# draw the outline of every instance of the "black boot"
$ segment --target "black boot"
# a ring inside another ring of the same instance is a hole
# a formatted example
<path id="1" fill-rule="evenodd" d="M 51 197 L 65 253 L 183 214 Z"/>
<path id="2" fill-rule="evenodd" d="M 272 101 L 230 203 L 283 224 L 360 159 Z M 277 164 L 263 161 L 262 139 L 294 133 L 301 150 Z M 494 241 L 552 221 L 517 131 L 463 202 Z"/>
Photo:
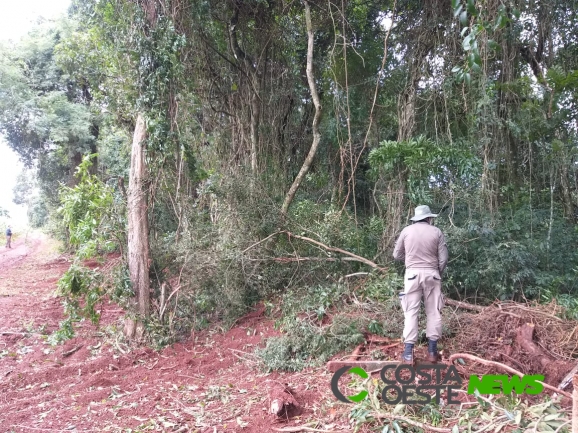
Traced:
<path id="1" fill-rule="evenodd" d="M 413 355 L 414 345 L 413 343 L 405 343 L 405 346 L 404 351 L 401 358 L 401 362 L 404 363 L 413 364 L 414 359 Z"/>
<path id="2" fill-rule="evenodd" d="M 428 362 L 436 363 L 438 361 L 437 340 L 435 341 L 430 339 L 428 342 L 428 356 L 427 358 Z"/>

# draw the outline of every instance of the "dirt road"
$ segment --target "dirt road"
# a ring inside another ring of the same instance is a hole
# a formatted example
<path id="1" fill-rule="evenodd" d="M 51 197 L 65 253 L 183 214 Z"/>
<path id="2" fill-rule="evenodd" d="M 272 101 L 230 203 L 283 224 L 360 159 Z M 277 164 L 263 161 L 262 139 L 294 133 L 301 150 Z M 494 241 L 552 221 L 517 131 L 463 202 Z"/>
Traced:
<path id="1" fill-rule="evenodd" d="M 24 260 L 32 253 L 36 250 L 45 236 L 39 233 L 33 233 L 24 237 L 19 237 L 12 242 L 12 248 L 8 248 L 3 245 L 0 248 L 0 275 L 4 275 L 5 271 L 9 270 Z"/>
<path id="2" fill-rule="evenodd" d="M 87 322 L 78 323 L 77 337 L 61 345 L 53 346 L 47 341 L 63 319 L 62 299 L 56 295 L 56 283 L 71 263 L 58 253 L 53 242 L 41 235 L 15 241 L 13 250 L 0 252 L 0 432 L 129 432 L 146 431 L 214 433 L 219 432 L 238 432 L 257 433 L 268 432 L 277 427 L 334 416 L 329 389 L 330 375 L 323 370 L 293 374 L 273 373 L 267 374 L 260 370 L 252 353 L 255 347 L 263 344 L 264 337 L 275 333 L 272 322 L 258 313 L 239 321 L 236 327 L 225 333 L 208 331 L 159 352 L 146 348 L 131 349 L 120 342 L 118 329 L 121 329 L 123 312 L 117 305 L 107 303 L 101 306 L 102 319 L 99 329 Z M 288 422 L 282 422 L 268 413 L 269 390 L 287 383 L 303 407 L 301 416 Z M 347 418 L 340 420 L 333 419 L 332 426 L 341 430 L 347 423 Z"/>

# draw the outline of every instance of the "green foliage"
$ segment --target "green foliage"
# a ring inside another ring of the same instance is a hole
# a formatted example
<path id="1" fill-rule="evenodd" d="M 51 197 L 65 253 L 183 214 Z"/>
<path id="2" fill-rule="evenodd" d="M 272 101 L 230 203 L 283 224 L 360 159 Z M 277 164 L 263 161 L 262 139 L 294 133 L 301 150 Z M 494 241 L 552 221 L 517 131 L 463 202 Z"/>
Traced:
<path id="1" fill-rule="evenodd" d="M 385 384 L 381 381 L 364 380 L 355 377 L 350 386 L 356 389 L 368 391 L 368 397 L 360 402 L 353 405 L 349 416 L 357 430 L 364 428 L 372 428 L 383 433 L 400 433 L 405 424 L 404 419 L 455 432 L 463 431 L 476 431 L 482 429 L 525 431 L 533 429 L 546 431 L 565 430 L 569 431 L 569 416 L 565 416 L 558 401 L 550 400 L 541 402 L 529 401 L 515 395 L 482 396 L 476 391 L 475 396 L 477 404 L 467 406 L 440 404 L 408 404 L 386 405 L 382 404 L 380 397 Z"/>
<path id="2" fill-rule="evenodd" d="M 574 270 L 578 264 L 578 257 L 572 247 L 578 240 L 578 232 L 560 216 L 558 210 L 551 219 L 549 210 L 512 206 L 509 213 L 504 212 L 497 221 L 480 215 L 476 218 L 467 218 L 456 211 L 453 227 L 445 223 L 442 228 L 445 232 L 452 259 L 443 285 L 463 298 L 491 301 L 495 299 L 540 299 L 547 300 L 576 293 L 578 289 Z"/>
<path id="3" fill-rule="evenodd" d="M 480 173 L 480 160 L 464 146 L 452 145 L 439 145 L 424 136 L 420 136 L 414 139 L 400 142 L 394 141 L 387 141 L 383 142 L 369 153 L 370 174 L 375 180 L 380 174 L 388 180 L 401 176 L 407 184 L 408 197 L 413 204 L 433 202 L 433 194 L 436 189 L 461 187 L 470 187 L 476 184 Z"/>
<path id="4" fill-rule="evenodd" d="M 363 327 L 382 334 L 398 336 L 400 315 L 396 294 L 402 285 L 391 263 L 391 245 L 415 204 L 428 204 L 441 214 L 437 222 L 447 235 L 451 256 L 444 287 L 457 296 L 490 301 L 496 298 L 556 299 L 575 312 L 577 140 L 575 130 L 577 86 L 576 11 L 551 2 L 483 3 L 472 0 L 452 0 L 449 15 L 432 2 L 319 2 L 313 10 L 315 78 L 324 110 L 320 122 L 321 142 L 313 163 L 284 220 L 278 208 L 310 149 L 313 106 L 305 72 L 307 36 L 300 2 L 226 2 L 211 0 L 144 10 L 141 2 L 109 0 L 74 0 L 71 18 L 40 27 L 17 44 L 0 48 L 0 131 L 28 165 L 36 165 L 40 196 L 28 202 L 32 222 L 66 238 L 77 253 L 76 268 L 62 280 L 64 294 L 84 309 L 84 296 L 105 291 L 97 276 L 81 270 L 80 260 L 126 246 L 124 187 L 129 169 L 129 145 L 137 112 L 147 118 L 146 162 L 153 314 L 146 324 L 154 340 L 163 345 L 219 319 L 231 323 L 263 299 L 274 300 L 281 294 L 299 293 L 300 298 L 282 300 L 287 312 L 280 323 L 286 339 L 271 341 L 270 364 L 297 368 L 314 361 L 313 352 L 330 353 L 331 333 L 319 323 L 339 309 L 350 309 L 345 275 L 368 271 L 365 265 L 305 241 L 286 236 L 284 230 L 363 256 L 393 270 L 386 276 L 371 275 L 354 293 L 362 303 L 363 321 L 345 321 L 338 347 L 345 347 Z M 121 306 L 133 294 L 125 265 L 119 265 L 106 289 Z M 70 335 L 75 318 L 89 315 L 72 313 L 61 335 Z M 19 184 L 17 201 L 25 198 L 28 185 Z M 294 325 L 300 313 L 307 315 L 307 324 Z M 91 166 L 86 156 L 97 153 L 100 159 Z M 252 164 L 252 146 L 256 144 L 256 168 Z M 239 50 L 232 50 L 235 35 Z"/>
<path id="5" fill-rule="evenodd" d="M 96 270 L 89 269 L 77 263 L 73 263 L 58 282 L 58 286 L 59 294 L 64 297 L 63 305 L 66 318 L 60 324 L 59 329 L 52 334 L 48 340 L 50 343 L 56 345 L 74 337 L 74 324 L 80 322 L 81 320 L 88 319 L 95 325 L 99 324 L 100 312 L 97 308 L 98 304 L 103 302 L 103 297 L 105 293 L 104 286 L 104 279 L 102 274 Z"/>
<path id="6" fill-rule="evenodd" d="M 91 131 L 93 116 L 84 104 L 80 103 L 77 99 L 79 83 L 72 81 L 56 63 L 54 59 L 54 50 L 60 37 L 61 28 L 57 26 L 52 27 L 44 25 L 35 29 L 11 50 L 4 48 L 0 52 L 0 73 L 4 79 L 0 83 L 0 110 L 3 114 L 0 128 L 6 135 L 8 143 L 29 166 L 36 158 L 55 150 L 69 157 L 79 150 L 88 150 L 95 139 Z"/>
<path id="7" fill-rule="evenodd" d="M 363 332 L 367 331 L 380 335 L 398 338 L 403 317 L 397 296 L 397 292 L 403 281 L 395 275 L 378 276 L 372 274 L 367 282 L 355 294 L 355 303 L 351 303 L 352 285 L 346 282 L 334 284 L 321 284 L 304 288 L 298 288 L 285 292 L 277 302 L 271 305 L 270 314 L 281 314 L 275 325 L 284 335 L 268 338 L 265 348 L 255 351 L 267 369 L 297 371 L 307 367 L 320 365 L 337 353 L 350 349 L 364 340 Z"/>
<path id="8" fill-rule="evenodd" d="M 67 298 L 66 307 L 66 312 L 69 313 L 74 310 L 79 316 L 89 318 L 93 324 L 97 324 L 101 315 L 96 310 L 96 306 L 102 299 L 103 291 L 101 287 L 103 283 L 102 276 L 98 271 L 92 270 L 75 263 L 65 273 L 58 282 L 59 293 Z M 84 301 L 81 307 L 80 300 Z"/>
<path id="9" fill-rule="evenodd" d="M 272 337 L 268 339 L 265 348 L 256 350 L 256 353 L 269 370 L 275 370 L 298 371 L 309 366 L 315 366 L 327 361 L 330 357 L 339 352 L 361 343 L 365 339 L 360 331 L 359 324 L 346 317 L 334 316 L 330 325 L 324 326 L 317 326 L 308 321 L 297 319 L 284 323 L 285 335 L 278 337 Z"/>
<path id="10" fill-rule="evenodd" d="M 516 20 L 520 18 L 520 10 L 516 8 L 511 9 L 502 4 L 498 5 L 497 12 L 483 7 L 477 8 L 475 0 L 467 0 L 465 5 L 459 0 L 452 0 L 453 16 L 457 18 L 462 28 L 460 34 L 463 38 L 462 47 L 466 54 L 466 63 L 462 66 L 455 66 L 451 72 L 456 74 L 458 83 L 464 82 L 470 86 L 473 75 L 481 73 L 483 65 L 481 50 L 485 48 L 492 53 L 502 48 L 491 37 L 497 33 L 512 25 Z M 486 47 L 481 48 L 482 40 Z"/>
<path id="11" fill-rule="evenodd" d="M 60 194 L 62 204 L 58 211 L 62 215 L 63 221 L 69 229 L 69 242 L 71 246 L 77 249 L 77 258 L 84 259 L 92 257 L 101 251 L 114 251 L 117 247 L 113 240 L 114 238 L 112 234 L 115 230 L 122 230 L 110 217 L 113 211 L 113 194 L 111 189 L 89 172 L 91 161 L 96 155 L 84 156 L 82 163 L 77 168 L 76 174 L 79 180 L 77 185 L 73 187 L 62 186 Z"/>
<path id="12" fill-rule="evenodd" d="M 84 267 L 81 263 L 88 258 L 99 257 L 118 248 L 117 240 L 123 237 L 121 233 L 125 230 L 123 219 L 115 218 L 114 198 L 112 189 L 99 180 L 97 176 L 90 173 L 91 161 L 97 155 L 89 155 L 84 157 L 77 170 L 78 183 L 73 187 L 62 186 L 60 191 L 61 205 L 58 211 L 69 232 L 69 244 L 75 251 L 74 263 L 58 282 L 59 293 L 65 298 L 65 312 L 68 316 L 55 336 L 56 341 L 71 337 L 73 333 L 73 324 L 82 318 L 89 318 L 94 324 L 98 324 L 100 316 L 96 305 L 102 301 L 107 291 L 111 292 L 113 299 L 122 305 L 132 293 L 127 283 L 126 273 L 121 268 L 112 271 L 117 273 L 111 284 L 102 272 Z"/>

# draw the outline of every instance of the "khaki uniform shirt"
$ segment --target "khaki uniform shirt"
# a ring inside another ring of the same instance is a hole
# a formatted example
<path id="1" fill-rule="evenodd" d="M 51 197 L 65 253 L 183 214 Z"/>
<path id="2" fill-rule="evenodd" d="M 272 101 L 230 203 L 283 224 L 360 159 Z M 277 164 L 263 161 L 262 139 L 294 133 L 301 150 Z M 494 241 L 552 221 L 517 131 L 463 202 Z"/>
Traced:
<path id="1" fill-rule="evenodd" d="M 396 242 L 393 254 L 394 259 L 399 260 L 405 260 L 405 265 L 406 269 L 432 269 L 437 270 L 442 274 L 448 262 L 448 251 L 444 236 L 440 229 L 425 222 L 418 222 L 404 228 Z"/>

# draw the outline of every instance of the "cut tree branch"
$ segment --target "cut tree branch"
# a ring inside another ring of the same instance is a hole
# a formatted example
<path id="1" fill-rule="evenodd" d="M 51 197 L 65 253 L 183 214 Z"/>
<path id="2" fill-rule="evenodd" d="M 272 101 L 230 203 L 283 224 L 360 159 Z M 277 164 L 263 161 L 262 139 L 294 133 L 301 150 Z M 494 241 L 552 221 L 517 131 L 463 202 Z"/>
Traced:
<path id="1" fill-rule="evenodd" d="M 561 382 L 558 387 L 558 389 L 563 390 L 571 383 L 574 376 L 578 374 L 578 363 L 565 377 Z"/>
<path id="2" fill-rule="evenodd" d="M 370 260 L 340 248 L 332 247 L 310 238 L 304 236 L 296 235 L 288 231 L 283 230 L 271 234 L 259 241 L 253 244 L 242 251 L 241 254 L 245 253 L 251 249 L 263 243 L 274 236 L 281 234 L 286 234 L 291 237 L 309 242 L 322 248 L 328 251 L 335 252 L 348 256 L 348 257 L 339 258 L 325 257 L 321 258 L 311 257 L 283 257 L 273 258 L 274 261 L 283 262 L 319 261 L 353 261 L 363 263 L 382 272 L 386 272 L 388 268 L 382 268 L 374 262 Z"/>
<path id="3" fill-rule="evenodd" d="M 378 265 L 374 262 L 370 260 L 345 250 L 335 247 L 331 247 L 313 239 L 306 237 L 294 234 L 288 231 L 282 231 L 290 237 L 292 237 L 312 243 L 325 249 L 325 250 L 335 252 L 346 255 L 353 258 L 357 261 L 365 264 L 373 268 L 383 272 L 387 272 L 387 268 L 383 268 Z"/>
<path id="4" fill-rule="evenodd" d="M 471 304 L 464 302 L 454 300 L 450 299 L 445 299 L 445 304 L 447 305 L 451 305 L 462 309 L 466 309 L 480 312 L 484 311 L 485 307 Z"/>

